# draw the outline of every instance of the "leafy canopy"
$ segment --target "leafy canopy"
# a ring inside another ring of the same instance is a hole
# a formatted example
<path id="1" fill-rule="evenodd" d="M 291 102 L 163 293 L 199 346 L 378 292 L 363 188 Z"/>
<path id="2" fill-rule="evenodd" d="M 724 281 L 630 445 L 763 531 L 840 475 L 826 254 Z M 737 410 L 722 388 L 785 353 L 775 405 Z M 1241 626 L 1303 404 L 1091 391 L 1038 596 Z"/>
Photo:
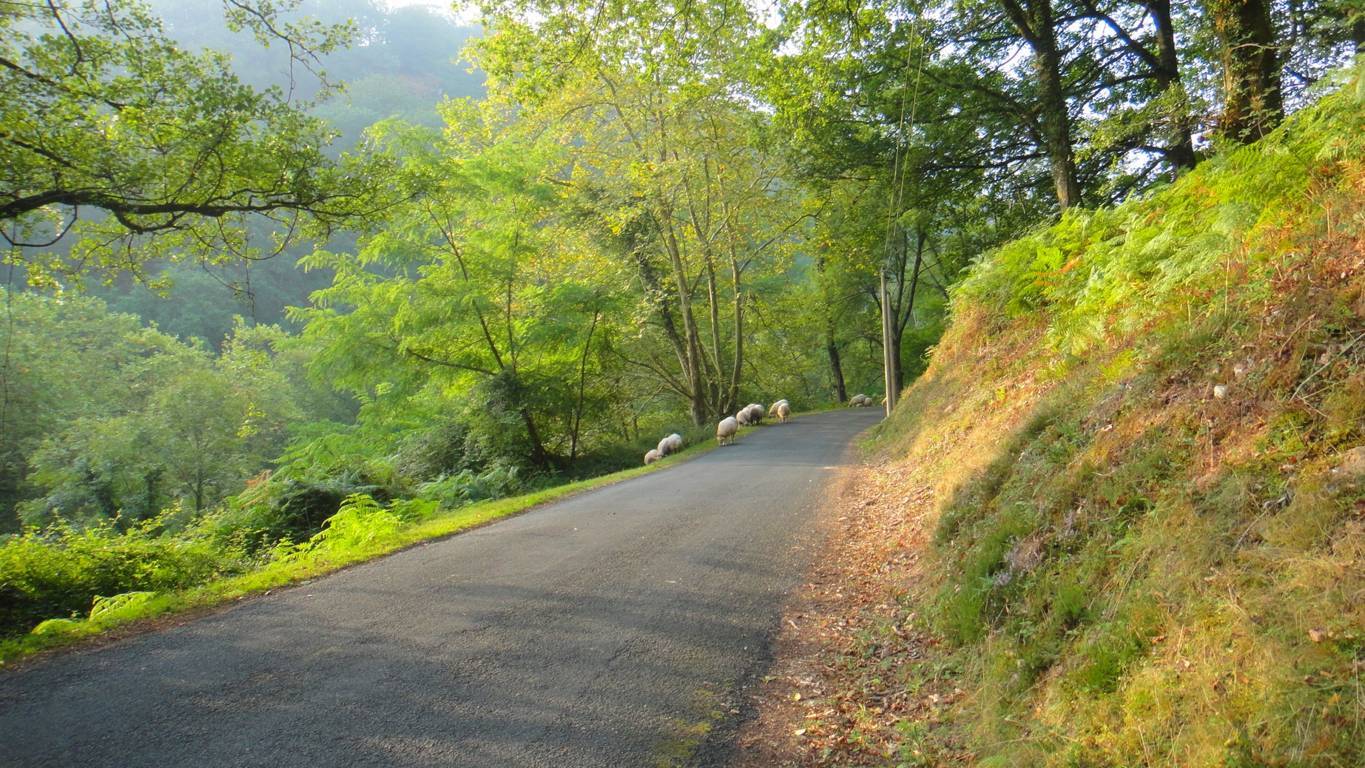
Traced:
<path id="1" fill-rule="evenodd" d="M 139 0 L 115 3 L 84 0 L 68 3 L 9 4 L 0 21 L 0 165 L 0 235 L 10 243 L 48 248 L 70 230 L 80 235 L 68 256 L 53 250 L 27 258 L 30 282 L 49 285 L 58 275 L 100 268 L 138 271 L 152 258 L 219 260 L 256 254 L 259 246 L 249 242 L 247 224 L 254 218 L 266 218 L 277 240 L 286 240 L 312 227 L 327 229 L 366 209 L 372 179 L 348 161 L 334 162 L 323 152 L 335 133 L 324 121 L 309 115 L 292 76 L 289 87 L 256 89 L 241 82 L 223 52 L 188 52 L 169 37 L 160 20 Z M 285 45 L 298 69 L 318 72 L 319 56 L 348 42 L 352 27 L 285 20 L 295 0 L 223 0 L 224 21 L 233 29 L 251 31 L 262 45 Z M 315 98 L 331 91 L 324 77 Z"/>

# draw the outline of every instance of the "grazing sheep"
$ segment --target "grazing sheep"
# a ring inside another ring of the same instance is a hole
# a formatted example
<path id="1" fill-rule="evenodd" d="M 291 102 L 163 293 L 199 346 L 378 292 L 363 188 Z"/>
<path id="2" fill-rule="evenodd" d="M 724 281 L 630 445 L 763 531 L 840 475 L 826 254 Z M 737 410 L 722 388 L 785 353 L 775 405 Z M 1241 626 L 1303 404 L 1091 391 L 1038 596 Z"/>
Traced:
<path id="1" fill-rule="evenodd" d="M 746 406 L 738 411 L 733 418 L 734 418 L 739 426 L 749 426 L 751 423 L 751 416 L 749 408 Z"/>
<path id="2" fill-rule="evenodd" d="M 739 427 L 739 421 L 734 417 L 726 417 L 719 422 L 717 426 L 716 436 L 718 441 L 721 445 L 732 444 Z"/>
<path id="3" fill-rule="evenodd" d="M 683 446 L 683 441 L 681 435 L 674 433 L 661 439 L 657 447 L 658 452 L 661 457 L 670 455 L 681 450 Z"/>
<path id="4" fill-rule="evenodd" d="M 745 407 L 749 415 L 749 420 L 751 424 L 760 424 L 765 416 L 766 412 L 762 404 L 752 403 Z"/>
<path id="5" fill-rule="evenodd" d="M 780 423 L 786 423 L 790 417 L 791 411 L 790 406 L 784 401 L 782 401 L 777 404 L 777 417 Z"/>
<path id="6" fill-rule="evenodd" d="M 647 465 L 651 464 L 659 460 L 662 456 L 660 452 L 656 449 L 651 449 L 644 454 L 644 464 Z"/>
<path id="7" fill-rule="evenodd" d="M 769 406 L 767 413 L 768 417 L 774 417 L 777 415 L 778 407 L 785 404 L 790 405 L 786 399 L 780 399 Z"/>

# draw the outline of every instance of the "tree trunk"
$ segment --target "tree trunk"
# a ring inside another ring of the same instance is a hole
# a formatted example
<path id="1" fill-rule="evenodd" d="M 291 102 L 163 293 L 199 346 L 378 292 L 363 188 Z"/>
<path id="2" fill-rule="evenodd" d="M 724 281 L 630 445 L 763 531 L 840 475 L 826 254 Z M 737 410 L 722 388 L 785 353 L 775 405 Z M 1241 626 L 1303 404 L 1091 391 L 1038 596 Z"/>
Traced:
<path id="1" fill-rule="evenodd" d="M 711 342 L 711 349 L 705 360 L 708 366 L 708 377 L 711 381 L 711 401 L 724 410 L 728 410 L 721 401 L 725 398 L 722 391 L 726 377 L 721 365 L 722 344 L 721 340 L 718 289 L 713 259 L 708 245 L 706 252 L 707 297 Z"/>
<path id="2" fill-rule="evenodd" d="M 726 224 L 729 241 L 728 249 L 734 297 L 733 318 L 734 347 L 733 352 L 733 365 L 728 389 L 727 404 L 723 410 L 728 411 L 738 406 L 744 351 L 744 294 L 742 288 L 742 271 L 735 245 L 735 234 L 729 223 Z M 723 209 L 728 223 L 730 214 L 727 206 Z"/>
<path id="3" fill-rule="evenodd" d="M 925 233 L 918 229 L 916 233 L 917 240 L 916 251 L 908 293 L 904 300 L 905 307 L 903 313 L 898 309 L 892 336 L 894 355 L 893 366 L 894 384 L 898 394 L 906 385 L 900 351 L 905 328 L 913 318 L 913 313 L 923 261 L 926 239 Z M 903 269 L 900 280 L 904 280 Z"/>
<path id="4" fill-rule="evenodd" d="M 830 368 L 832 383 L 837 400 L 840 404 L 847 402 L 848 397 L 840 353 L 836 339 L 837 324 L 825 278 L 826 262 L 822 254 L 817 259 L 816 266 L 821 293 L 824 327 L 826 352 Z"/>
<path id="5" fill-rule="evenodd" d="M 159 468 L 154 468 L 145 474 L 146 493 L 141 517 L 153 517 L 159 510 L 159 491 L 163 470 Z"/>
<path id="6" fill-rule="evenodd" d="M 889 415 L 894 406 L 894 395 L 896 391 L 894 381 L 894 357 L 898 356 L 898 347 L 893 341 L 893 332 L 896 324 L 893 320 L 894 310 L 891 306 L 890 295 L 887 284 L 887 273 L 884 268 L 880 271 L 878 297 L 882 326 L 882 352 L 883 384 L 886 400 L 885 411 Z"/>
<path id="7" fill-rule="evenodd" d="M 735 296 L 733 329 L 735 336 L 733 354 L 733 367 L 726 397 L 726 403 L 722 404 L 723 411 L 728 411 L 738 406 L 739 392 L 742 370 L 744 347 L 743 335 L 744 331 L 743 294 L 739 288 L 740 275 L 737 265 L 732 265 L 735 285 Z"/>
<path id="8" fill-rule="evenodd" d="M 586 338 L 580 360 L 580 368 L 577 398 L 571 436 L 570 463 L 576 459 L 579 442 L 580 428 L 584 402 L 586 378 L 586 364 L 590 348 L 592 337 L 601 314 L 600 310 L 594 312 L 593 318 Z"/>
<path id="9" fill-rule="evenodd" d="M 692 227 L 702 252 L 705 267 L 709 326 L 711 346 L 703 360 L 707 367 L 706 372 L 711 403 L 721 412 L 728 411 L 727 398 L 727 382 L 729 378 L 722 364 L 723 350 L 720 325 L 718 285 L 715 266 L 716 258 L 715 250 L 710 233 L 712 183 L 709 157 L 703 157 L 706 193 L 704 207 L 699 215 L 698 206 L 691 192 L 691 185 L 684 173 L 684 186 L 687 192 L 687 209 Z"/>
<path id="10" fill-rule="evenodd" d="M 837 402 L 841 404 L 847 402 L 848 397 L 839 349 L 835 339 L 832 327 L 827 327 L 826 334 L 826 350 L 835 394 Z"/>
<path id="11" fill-rule="evenodd" d="M 205 482 L 203 468 L 197 468 L 196 473 L 193 492 L 193 497 L 194 511 L 196 515 L 202 512 L 203 508 L 205 492 Z"/>
<path id="12" fill-rule="evenodd" d="M 904 373 L 901 352 L 903 332 L 893 324 L 890 343 L 891 375 L 892 391 L 896 393 L 896 397 L 891 400 L 897 399 L 904 386 Z"/>
<path id="13" fill-rule="evenodd" d="M 1224 104 L 1217 131 L 1224 137 L 1242 143 L 1250 143 L 1262 137 L 1276 126 L 1283 118 L 1283 107 L 1280 68 L 1276 51 L 1276 35 L 1271 21 L 1269 0 L 1206 0 L 1206 5 L 1221 46 Z"/>
<path id="14" fill-rule="evenodd" d="M 664 330 L 665 336 L 677 357 L 680 369 L 686 370 L 685 346 L 667 302 L 663 297 L 666 293 L 645 254 L 635 248 L 634 253 L 637 268 L 647 299 L 658 315 Z"/>
<path id="15" fill-rule="evenodd" d="M 532 453 L 531 460 L 534 465 L 541 468 L 549 468 L 551 463 L 549 454 L 544 445 L 538 429 L 528 409 L 523 408 L 518 411 L 526 427 L 531 446 Z"/>
<path id="16" fill-rule="evenodd" d="M 676 238 L 668 221 L 671 213 L 665 209 L 660 217 L 660 225 L 666 250 L 671 261 L 680 313 L 683 319 L 685 350 L 685 374 L 688 382 L 690 415 L 694 424 L 698 426 L 705 424 L 709 415 L 705 387 L 702 374 L 701 347 L 698 328 L 692 309 L 687 273 Z"/>
<path id="17" fill-rule="evenodd" d="M 1041 121 L 1050 169 L 1060 208 L 1064 210 L 1080 203 L 1081 192 L 1077 178 L 1070 129 L 1070 120 L 1067 103 L 1062 88 L 1060 68 L 1060 54 L 1057 50 L 1055 39 L 1049 26 L 1046 42 L 1035 50 L 1035 71 L 1039 79 Z"/>
<path id="18" fill-rule="evenodd" d="M 1185 102 L 1179 68 L 1178 53 L 1171 10 L 1170 0 L 1149 0 L 1145 3 L 1156 31 L 1157 61 L 1154 74 L 1161 93 L 1167 93 L 1173 88 L 1181 89 L 1182 103 L 1174 119 L 1171 141 L 1166 153 L 1167 161 L 1171 166 L 1173 179 L 1183 170 L 1192 169 L 1197 162 L 1193 145 L 1191 120 L 1188 106 Z"/>
<path id="19" fill-rule="evenodd" d="M 1064 210 L 1080 202 L 1081 193 L 1075 166 L 1069 112 L 1062 81 L 1061 56 L 1057 43 L 1051 0 L 1034 0 L 1023 7 L 1017 0 L 1001 0 L 1006 14 L 1033 51 L 1033 71 L 1037 79 L 1038 95 L 1037 107 L 1043 143 L 1060 208 Z"/>

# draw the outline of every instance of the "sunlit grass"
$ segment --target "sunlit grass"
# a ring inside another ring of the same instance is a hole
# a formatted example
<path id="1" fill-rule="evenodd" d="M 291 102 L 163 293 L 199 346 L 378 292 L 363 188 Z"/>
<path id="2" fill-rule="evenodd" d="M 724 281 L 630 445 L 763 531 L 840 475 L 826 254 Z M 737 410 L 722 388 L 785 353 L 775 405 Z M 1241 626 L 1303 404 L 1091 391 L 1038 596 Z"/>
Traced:
<path id="1" fill-rule="evenodd" d="M 1351 470 L 1353 452 L 1365 451 L 1365 290 L 1361 142 L 1365 105 L 1348 90 L 1296 116 L 1269 140 L 1211 160 L 1176 184 L 1113 210 L 1070 213 L 1055 226 L 1013 243 L 975 270 L 958 293 L 954 319 L 929 368 L 867 442 L 878 455 L 904 463 L 934 489 L 932 565 L 904 611 L 928 618 L 966 695 L 945 721 L 905 730 L 906 745 L 966 744 L 984 766 L 1135 766 L 1361 765 L 1365 760 L 1365 700 L 1360 661 L 1365 642 L 1365 457 Z"/>

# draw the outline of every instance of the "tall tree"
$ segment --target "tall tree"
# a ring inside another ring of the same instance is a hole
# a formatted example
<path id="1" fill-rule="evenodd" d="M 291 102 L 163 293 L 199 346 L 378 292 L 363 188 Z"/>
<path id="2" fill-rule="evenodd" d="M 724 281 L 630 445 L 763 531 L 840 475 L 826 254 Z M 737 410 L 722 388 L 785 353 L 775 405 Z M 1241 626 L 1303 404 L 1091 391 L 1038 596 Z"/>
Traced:
<path id="1" fill-rule="evenodd" d="M 763 117 L 752 110 L 733 76 L 755 49 L 759 27 L 744 2 L 721 0 L 677 6 L 619 3 L 489 3 L 482 9 L 494 33 L 479 46 L 475 60 L 490 74 L 490 96 L 520 111 L 528 131 L 549 132 L 575 148 L 569 185 L 585 197 L 585 207 L 597 212 L 598 227 L 616 232 L 622 260 L 632 268 L 652 332 L 650 342 L 623 361 L 685 401 L 693 421 L 698 425 L 736 408 L 744 381 L 749 305 L 755 272 L 770 264 L 801 217 L 786 201 L 793 190 L 782 183 L 782 158 L 763 141 Z"/>
<path id="2" fill-rule="evenodd" d="M 1252 142 L 1262 137 L 1283 119 L 1284 110 L 1276 32 L 1271 20 L 1271 0 L 1206 0 L 1205 6 L 1220 45 L 1222 77 L 1222 107 L 1218 122 L 1219 133 L 1229 139 L 1241 142 Z"/>
<path id="3" fill-rule="evenodd" d="M 1106 3 L 1095 0 L 1081 0 L 1080 13 L 1100 25 L 1092 33 L 1096 55 L 1091 57 L 1097 65 L 1114 71 L 1098 73 L 1097 88 L 1110 92 L 1110 99 L 1103 104 L 1109 120 L 1126 120 L 1130 111 L 1140 112 L 1141 118 L 1120 141 L 1130 140 L 1133 148 L 1154 152 L 1162 159 L 1172 177 L 1194 166 L 1197 160 L 1193 140 L 1194 118 L 1180 63 L 1176 32 L 1176 19 L 1169 0 L 1122 0 Z M 1121 66 L 1107 49 L 1113 47 L 1127 59 L 1127 66 Z M 1152 138 L 1162 144 L 1152 145 L 1149 133 L 1157 134 Z"/>
<path id="4" fill-rule="evenodd" d="M 1076 171 L 1070 113 L 1063 76 L 1063 52 L 1058 42 L 1056 17 L 1051 0 L 999 0 L 1008 18 L 1031 49 L 1032 67 L 1036 87 L 1035 106 L 1041 129 L 1042 139 L 1059 205 L 1064 210 L 1080 202 L 1081 190 Z"/>
<path id="5" fill-rule="evenodd" d="M 476 429 L 488 458 L 526 459 L 537 469 L 551 469 L 579 448 L 575 423 L 581 423 L 597 328 L 610 299 L 596 288 L 593 250 L 556 223 L 555 205 L 559 188 L 550 181 L 560 161 L 551 143 L 527 144 L 501 138 L 477 108 L 465 102 L 448 102 L 442 107 L 450 126 L 445 132 L 397 123 L 384 124 L 374 134 L 377 150 L 390 155 L 402 171 L 390 180 L 407 201 L 390 210 L 383 230 L 362 240 L 359 254 L 318 252 L 307 264 L 335 269 L 335 284 L 313 295 L 316 307 L 296 312 L 309 322 L 304 335 L 321 346 L 319 361 L 335 382 L 368 401 L 367 418 L 382 419 L 402 410 L 453 410 Z"/>

